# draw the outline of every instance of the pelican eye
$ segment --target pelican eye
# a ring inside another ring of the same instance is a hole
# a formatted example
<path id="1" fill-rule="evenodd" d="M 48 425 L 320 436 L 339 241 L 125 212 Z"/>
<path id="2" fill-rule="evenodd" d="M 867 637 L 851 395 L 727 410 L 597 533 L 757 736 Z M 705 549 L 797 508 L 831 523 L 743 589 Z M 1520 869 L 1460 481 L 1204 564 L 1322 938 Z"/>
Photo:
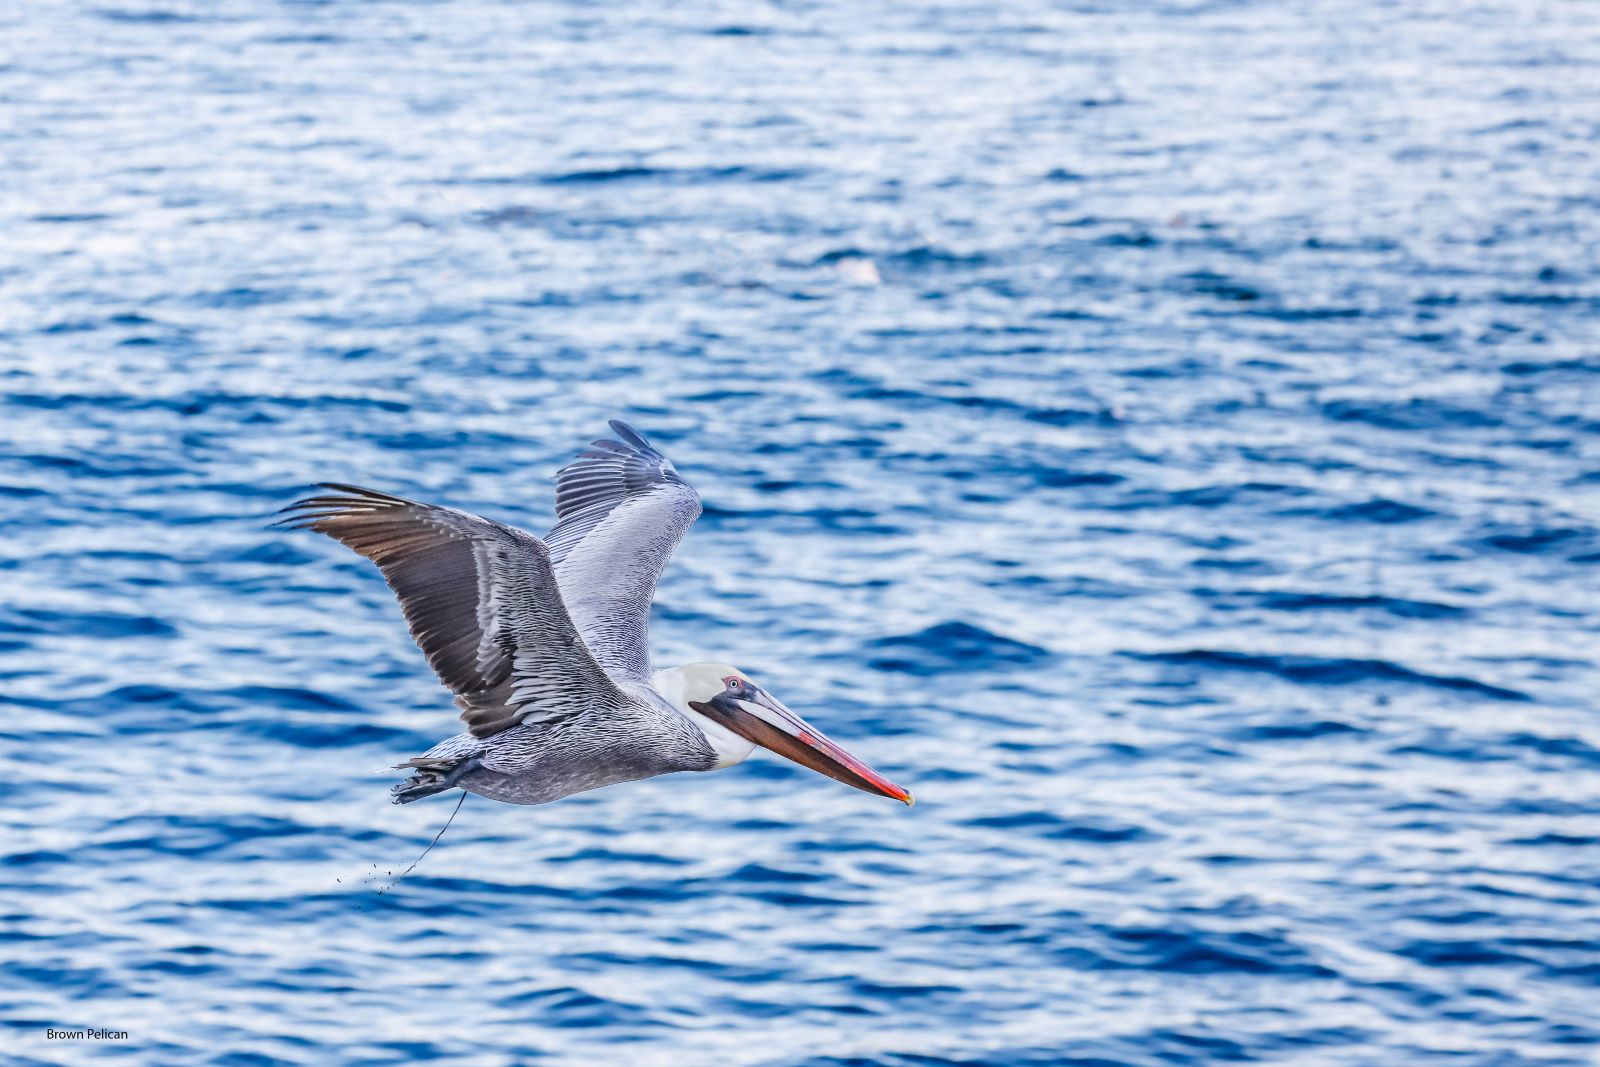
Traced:
<path id="1" fill-rule="evenodd" d="M 740 687 L 740 681 L 736 678 L 728 678 L 726 680 L 727 686 L 730 691 L 737 691 Z"/>

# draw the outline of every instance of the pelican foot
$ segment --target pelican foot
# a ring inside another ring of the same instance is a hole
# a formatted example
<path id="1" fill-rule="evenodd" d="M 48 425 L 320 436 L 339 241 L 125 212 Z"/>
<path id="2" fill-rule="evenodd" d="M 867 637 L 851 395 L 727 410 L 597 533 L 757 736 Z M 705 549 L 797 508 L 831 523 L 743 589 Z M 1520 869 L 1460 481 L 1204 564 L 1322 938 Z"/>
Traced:
<path id="1" fill-rule="evenodd" d="M 458 760 L 447 760 L 418 757 L 397 766 L 403 769 L 413 769 L 417 772 L 404 782 L 396 784 L 391 789 L 394 804 L 404 804 L 454 788 L 464 776 L 481 766 L 481 758 L 476 756 Z"/>

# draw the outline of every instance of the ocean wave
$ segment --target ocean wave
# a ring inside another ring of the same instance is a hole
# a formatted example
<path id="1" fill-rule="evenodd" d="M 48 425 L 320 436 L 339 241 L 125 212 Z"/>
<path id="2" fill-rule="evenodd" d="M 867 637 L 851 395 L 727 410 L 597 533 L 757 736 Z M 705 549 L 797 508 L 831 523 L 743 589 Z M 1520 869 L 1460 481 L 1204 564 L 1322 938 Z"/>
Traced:
<path id="1" fill-rule="evenodd" d="M 1223 650 L 1196 649 L 1181 652 L 1161 653 L 1127 653 L 1135 658 L 1154 662 L 1197 667 L 1203 669 L 1267 673 L 1301 685 L 1340 685 L 1373 682 L 1404 683 L 1467 693 L 1508 701 L 1527 701 L 1532 699 L 1527 693 L 1466 677 L 1431 674 L 1419 671 L 1385 660 L 1254 654 Z"/>

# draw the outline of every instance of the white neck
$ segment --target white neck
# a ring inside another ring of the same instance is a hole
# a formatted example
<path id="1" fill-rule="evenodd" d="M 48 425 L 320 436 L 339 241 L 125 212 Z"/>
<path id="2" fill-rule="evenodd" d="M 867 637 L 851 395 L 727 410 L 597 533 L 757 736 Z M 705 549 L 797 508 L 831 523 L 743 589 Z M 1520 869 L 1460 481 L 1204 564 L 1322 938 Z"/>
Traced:
<path id="1" fill-rule="evenodd" d="M 755 748 L 753 743 L 689 707 L 685 691 L 687 680 L 681 668 L 668 668 L 653 672 L 652 683 L 657 692 L 701 729 L 717 757 L 716 770 L 745 761 Z"/>

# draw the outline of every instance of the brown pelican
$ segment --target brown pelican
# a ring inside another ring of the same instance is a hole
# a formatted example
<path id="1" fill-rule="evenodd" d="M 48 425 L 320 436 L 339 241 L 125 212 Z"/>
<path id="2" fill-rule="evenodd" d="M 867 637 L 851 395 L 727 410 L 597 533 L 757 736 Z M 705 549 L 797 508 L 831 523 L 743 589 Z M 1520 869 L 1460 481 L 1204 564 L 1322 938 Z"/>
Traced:
<path id="1" fill-rule="evenodd" d="M 326 493 L 290 504 L 283 524 L 327 534 L 375 563 L 399 600 L 412 635 L 455 700 L 468 730 L 397 766 L 413 774 L 391 790 L 397 804 L 456 788 L 515 805 L 546 803 L 584 790 L 676 771 L 707 771 L 739 764 L 759 745 L 855 788 L 912 804 L 913 796 L 852 756 L 734 667 L 710 662 L 652 672 L 646 631 L 654 590 L 671 553 L 701 511 L 699 497 L 664 456 L 626 424 L 610 422 L 619 440 L 600 439 L 557 474 L 556 524 L 545 539 L 482 517 L 350 485 L 323 483 Z"/>

